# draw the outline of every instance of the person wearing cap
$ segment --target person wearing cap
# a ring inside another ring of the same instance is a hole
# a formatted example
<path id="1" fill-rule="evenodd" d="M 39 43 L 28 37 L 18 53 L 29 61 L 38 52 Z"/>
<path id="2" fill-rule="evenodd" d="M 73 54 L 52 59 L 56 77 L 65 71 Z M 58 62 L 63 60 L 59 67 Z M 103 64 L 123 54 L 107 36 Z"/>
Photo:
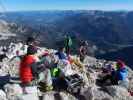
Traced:
<path id="1" fill-rule="evenodd" d="M 31 46 L 29 48 L 28 46 L 27 53 L 23 58 L 20 64 L 20 79 L 23 85 L 31 85 L 33 80 L 35 79 L 33 78 L 35 78 L 33 74 L 35 73 L 33 73 L 34 71 L 32 70 L 36 70 L 36 68 L 32 68 L 32 64 L 37 62 L 37 57 L 34 55 L 37 53 L 37 49 Z"/>
<path id="2" fill-rule="evenodd" d="M 67 56 L 65 52 L 65 47 L 61 46 L 58 51 L 58 52 L 55 53 L 55 55 L 57 55 L 60 60 L 64 60 L 62 59 L 67 60 Z"/>
<path id="3" fill-rule="evenodd" d="M 83 41 L 81 44 L 80 48 L 79 49 L 80 61 L 82 61 L 83 62 L 86 55 L 88 55 L 88 42 L 87 41 Z"/>
<path id="4" fill-rule="evenodd" d="M 26 45 L 28 46 L 27 49 L 30 47 L 37 48 L 38 49 L 37 45 L 40 43 L 33 37 L 28 37 L 26 41 Z"/>
<path id="5" fill-rule="evenodd" d="M 127 67 L 123 61 L 119 60 L 117 62 L 117 68 L 116 75 L 118 80 L 120 80 L 125 81 L 128 75 L 128 72 Z"/>
<path id="6" fill-rule="evenodd" d="M 28 37 L 26 41 L 26 43 L 28 46 L 31 45 L 36 45 L 37 44 L 37 40 L 33 37 Z"/>
<path id="7" fill-rule="evenodd" d="M 128 74 L 128 72 L 127 67 L 123 61 L 119 60 L 118 60 L 116 64 L 117 68 L 116 70 L 112 70 L 112 72 L 104 77 L 103 78 L 101 81 L 103 83 L 107 82 L 105 81 L 109 79 L 110 79 L 112 84 L 114 85 L 118 85 L 119 81 L 124 81 L 122 82 L 126 81 Z"/>
<path id="8" fill-rule="evenodd" d="M 20 79 L 23 87 L 27 86 L 31 86 L 39 84 L 41 81 L 41 85 L 42 83 L 44 84 L 43 87 L 44 85 L 47 91 L 48 89 L 48 91 L 53 89 L 52 84 L 52 80 L 49 68 L 48 68 L 50 64 L 50 62 L 45 58 L 47 57 L 43 57 L 41 60 L 36 56 L 37 50 L 38 49 L 34 46 L 29 46 L 27 50 L 27 53 L 23 58 L 20 65 Z"/>

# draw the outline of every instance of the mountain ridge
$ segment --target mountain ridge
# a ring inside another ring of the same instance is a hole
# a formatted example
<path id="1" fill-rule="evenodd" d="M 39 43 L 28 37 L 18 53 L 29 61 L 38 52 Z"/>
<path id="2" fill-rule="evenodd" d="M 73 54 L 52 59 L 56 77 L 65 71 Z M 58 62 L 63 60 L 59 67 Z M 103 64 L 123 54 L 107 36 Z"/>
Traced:
<path id="1" fill-rule="evenodd" d="M 133 11 L 104 11 L 94 10 L 96 11 L 90 10 L 82 10 L 78 11 L 68 10 L 66 11 L 40 11 L 20 12 L 14 12 L 6 13 L 7 17 L 6 18 L 1 16 L 0 19 L 13 24 L 9 24 L 10 29 L 11 33 L 13 33 L 17 34 L 16 39 L 24 41 L 26 36 L 27 37 L 33 35 L 33 36 L 37 36 L 38 40 L 40 40 L 43 46 L 44 45 L 50 48 L 56 48 L 58 43 L 57 42 L 63 41 L 65 33 L 66 34 L 67 33 L 71 36 L 73 37 L 74 43 L 73 43 L 75 47 L 72 47 L 76 50 L 77 50 L 79 41 L 82 40 L 86 40 L 90 41 L 90 43 L 95 45 L 98 49 L 96 52 L 97 54 L 106 53 L 113 51 L 116 51 L 122 49 L 131 45 L 133 45 L 133 27 L 132 29 L 133 23 Z"/>

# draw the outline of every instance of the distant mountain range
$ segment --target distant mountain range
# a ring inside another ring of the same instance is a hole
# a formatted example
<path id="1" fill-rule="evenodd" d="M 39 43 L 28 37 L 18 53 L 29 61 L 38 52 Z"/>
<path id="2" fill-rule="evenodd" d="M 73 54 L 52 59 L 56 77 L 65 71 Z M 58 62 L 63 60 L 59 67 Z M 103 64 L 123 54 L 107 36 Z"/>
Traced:
<path id="1" fill-rule="evenodd" d="M 25 40 L 25 36 L 26 37 L 33 35 L 35 36 L 41 41 L 42 45 L 44 45 L 51 48 L 52 47 L 54 48 L 57 43 L 63 40 L 65 34 L 67 33 L 71 35 L 73 39 L 75 47 L 73 48 L 77 49 L 79 41 L 80 40 L 89 40 L 89 43 L 94 46 L 94 45 L 98 48 L 96 52 L 96 55 L 102 55 L 111 52 L 116 52 L 122 49 L 127 48 L 133 45 L 133 13 L 132 11 L 128 12 L 124 11 L 93 11 L 83 10 L 73 11 L 69 10 L 67 11 L 37 11 L 17 12 L 11 12 L 4 14 L 7 16 L 2 16 L 4 15 L 0 14 L 0 19 L 5 21 L 10 24 L 8 26 L 11 33 L 15 33 L 19 39 Z"/>
<path id="2" fill-rule="evenodd" d="M 126 64 L 130 66 L 130 68 L 132 68 L 133 70 L 133 61 L 132 60 L 133 56 L 133 52 L 132 54 L 133 50 L 133 46 L 129 47 L 127 47 L 123 49 L 113 52 L 111 52 L 101 55 L 97 56 L 97 58 L 101 59 L 99 58 L 103 58 L 109 60 L 116 60 L 120 59 L 126 62 Z"/>

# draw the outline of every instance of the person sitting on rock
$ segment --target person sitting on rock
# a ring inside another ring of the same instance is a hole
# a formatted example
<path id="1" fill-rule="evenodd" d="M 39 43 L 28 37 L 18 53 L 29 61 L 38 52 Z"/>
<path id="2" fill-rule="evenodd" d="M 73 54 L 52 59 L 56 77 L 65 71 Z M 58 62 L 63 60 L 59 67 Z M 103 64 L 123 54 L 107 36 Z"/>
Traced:
<path id="1" fill-rule="evenodd" d="M 40 68 L 38 68 L 40 72 L 38 73 L 40 73 L 39 76 L 39 85 L 40 87 L 39 88 L 42 92 L 49 91 L 53 89 L 53 84 L 52 86 L 53 82 L 52 84 L 52 78 L 50 69 L 52 68 L 53 64 L 53 63 L 50 57 L 48 56 L 50 55 L 45 55 L 41 60 L 39 63 L 43 63 L 42 67 L 41 65 Z"/>
<path id="2" fill-rule="evenodd" d="M 106 80 L 110 79 L 112 84 L 114 85 L 118 85 L 119 81 L 126 81 L 128 75 L 128 71 L 124 62 L 120 60 L 118 60 L 116 64 L 117 64 L 117 69 L 116 70 L 112 70 L 112 72 L 104 77 L 103 78 L 101 81 L 102 83 L 106 82 Z"/>
<path id="3" fill-rule="evenodd" d="M 111 63 L 106 65 L 104 66 L 106 67 L 102 68 L 103 73 L 107 74 L 117 69 L 115 68 L 116 66 L 116 64 Z"/>
<path id="4" fill-rule="evenodd" d="M 58 52 L 55 53 L 55 55 L 57 55 L 60 60 L 67 60 L 67 56 L 65 52 L 65 47 L 61 46 L 58 51 Z"/>
<path id="5" fill-rule="evenodd" d="M 59 66 L 57 67 L 61 66 L 63 67 L 60 67 L 60 68 L 65 75 L 67 76 L 67 75 L 72 73 L 72 70 L 70 62 L 69 57 L 68 58 L 65 52 L 65 48 L 64 47 L 60 47 L 59 51 L 54 55 L 57 55 L 60 61 L 58 62 Z"/>

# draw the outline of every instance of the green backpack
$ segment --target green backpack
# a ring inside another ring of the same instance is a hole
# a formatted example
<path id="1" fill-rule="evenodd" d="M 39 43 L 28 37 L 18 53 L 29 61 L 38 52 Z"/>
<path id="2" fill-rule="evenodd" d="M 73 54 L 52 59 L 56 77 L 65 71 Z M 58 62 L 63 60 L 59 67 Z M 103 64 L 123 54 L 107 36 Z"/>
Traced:
<path id="1" fill-rule="evenodd" d="M 72 41 L 71 37 L 66 37 L 65 42 L 65 46 L 72 46 Z"/>
<path id="2" fill-rule="evenodd" d="M 58 68 L 52 68 L 51 71 L 51 76 L 54 77 L 59 77 L 60 73 L 60 69 Z"/>

